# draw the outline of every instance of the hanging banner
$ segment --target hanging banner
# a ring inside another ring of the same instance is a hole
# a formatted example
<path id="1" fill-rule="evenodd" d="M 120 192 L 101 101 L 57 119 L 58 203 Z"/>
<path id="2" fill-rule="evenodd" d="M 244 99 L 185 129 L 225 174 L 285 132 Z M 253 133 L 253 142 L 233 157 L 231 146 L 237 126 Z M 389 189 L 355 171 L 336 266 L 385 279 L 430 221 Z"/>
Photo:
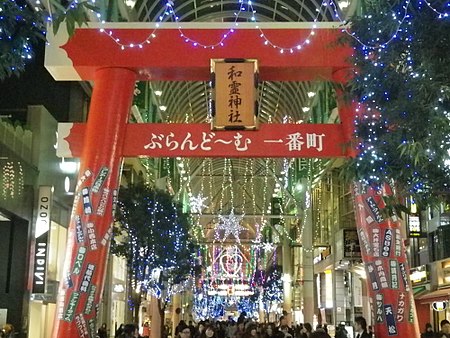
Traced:
<path id="1" fill-rule="evenodd" d="M 258 131 L 239 130 L 227 131 L 211 131 L 210 124 L 158 124 L 127 124 L 122 155 L 126 157 L 136 157 L 140 156 L 157 157 L 257 157 L 321 158 L 345 157 L 347 149 L 344 144 L 342 128 L 341 124 L 262 124 Z M 86 124 L 60 123 L 58 127 L 58 142 L 57 155 L 61 157 L 80 157 L 84 142 L 83 138 L 86 131 Z"/>
<path id="2" fill-rule="evenodd" d="M 392 188 L 386 183 L 381 188 L 366 186 L 360 183 L 354 183 L 353 192 L 355 199 L 357 232 L 359 237 L 361 252 L 367 275 L 367 287 L 369 298 L 374 306 L 373 311 L 375 327 L 375 336 L 380 337 L 396 336 L 401 335 L 407 337 L 419 337 L 420 333 L 416 315 L 412 289 L 409 278 L 409 269 L 407 261 L 406 252 L 400 230 L 401 222 L 395 214 L 387 214 L 383 197 L 392 195 Z"/>
<path id="3" fill-rule="evenodd" d="M 257 96 L 256 92 L 257 86 L 257 77 L 258 67 L 257 60 L 241 59 L 213 59 L 211 62 L 211 72 L 213 80 L 213 97 L 212 104 L 213 116 L 212 125 L 214 130 L 227 129 L 249 129 L 253 130 L 258 128 L 257 111 Z"/>
<path id="4" fill-rule="evenodd" d="M 50 224 L 52 194 L 50 186 L 39 186 L 38 203 L 36 209 L 35 238 L 34 263 L 33 272 L 32 293 L 39 294 L 44 294 L 46 290 L 48 247 Z"/>

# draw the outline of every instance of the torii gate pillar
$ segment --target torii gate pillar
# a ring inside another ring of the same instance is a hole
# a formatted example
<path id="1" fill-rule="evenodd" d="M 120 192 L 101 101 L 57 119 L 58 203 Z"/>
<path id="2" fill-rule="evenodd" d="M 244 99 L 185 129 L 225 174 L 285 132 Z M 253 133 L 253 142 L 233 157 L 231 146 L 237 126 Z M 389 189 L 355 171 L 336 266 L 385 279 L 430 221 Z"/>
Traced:
<path id="1" fill-rule="evenodd" d="M 64 271 L 75 275 L 79 278 L 64 277 L 60 284 L 57 307 L 58 315 L 53 331 L 53 337 L 94 337 L 96 332 L 96 307 L 102 294 L 110 241 L 113 212 L 113 203 L 117 194 L 122 158 L 122 147 L 132 100 L 136 77 L 134 72 L 124 68 L 102 68 L 95 71 L 95 83 L 88 118 L 81 161 L 80 173 L 75 193 L 75 198 L 69 230 L 71 234 L 67 243 Z M 82 228 L 88 228 L 84 234 Z"/>

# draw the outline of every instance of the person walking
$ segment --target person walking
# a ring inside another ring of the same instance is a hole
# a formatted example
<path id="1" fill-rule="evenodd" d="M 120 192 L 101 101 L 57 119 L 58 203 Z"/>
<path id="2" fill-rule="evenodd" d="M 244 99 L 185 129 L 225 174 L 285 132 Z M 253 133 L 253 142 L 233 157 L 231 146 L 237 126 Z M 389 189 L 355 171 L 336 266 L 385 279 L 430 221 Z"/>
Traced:
<path id="1" fill-rule="evenodd" d="M 302 327 L 300 338 L 309 338 L 312 332 L 312 326 L 309 322 L 303 324 L 303 329 Z"/>
<path id="2" fill-rule="evenodd" d="M 329 334 L 322 328 L 320 328 L 320 330 L 313 332 L 311 334 L 310 338 L 331 338 Z"/>
<path id="3" fill-rule="evenodd" d="M 245 330 L 244 338 L 261 338 L 261 336 L 258 331 L 258 325 L 259 324 L 251 322 L 253 323 L 248 324 Z"/>
<path id="4" fill-rule="evenodd" d="M 4 324 L 1 333 L 1 337 L 7 338 L 11 338 L 15 337 L 14 326 L 11 324 Z"/>
<path id="5" fill-rule="evenodd" d="M 210 323 L 205 326 L 204 332 L 201 338 L 218 338 L 217 329 L 214 325 Z M 184 337 L 183 337 L 181 338 L 186 338 Z"/>
<path id="6" fill-rule="evenodd" d="M 285 316 L 281 316 L 280 319 L 279 331 L 283 332 L 285 336 L 285 338 L 294 338 L 295 334 L 294 330 L 290 327 L 289 328 L 287 317 Z"/>
<path id="7" fill-rule="evenodd" d="M 115 338 L 119 338 L 120 336 L 123 332 L 124 328 L 124 324 L 122 324 L 124 323 L 120 324 L 119 329 L 118 327 L 115 333 Z"/>
<path id="8" fill-rule="evenodd" d="M 100 328 L 99 328 L 97 332 L 97 336 L 100 338 L 107 338 L 108 334 L 107 333 L 107 324 L 105 323 L 104 322 Z"/>
<path id="9" fill-rule="evenodd" d="M 177 325 L 179 326 L 178 331 L 178 335 L 177 333 L 176 338 L 191 338 L 191 331 L 189 327 L 189 326 L 184 323 L 182 324 L 184 325 Z"/>
<path id="10" fill-rule="evenodd" d="M 447 320 L 445 319 L 441 321 L 440 324 L 441 329 L 438 334 L 438 338 L 450 338 L 450 322 Z"/>
<path id="11" fill-rule="evenodd" d="M 146 321 L 143 325 L 143 330 L 142 332 L 143 338 L 149 338 L 150 336 L 150 325 L 148 321 Z"/>
<path id="12" fill-rule="evenodd" d="M 137 326 L 136 326 L 133 324 L 126 324 L 123 329 L 123 331 L 119 336 L 119 338 L 138 338 L 140 337 L 139 334 Z"/>
<path id="13" fill-rule="evenodd" d="M 336 329 L 335 336 L 335 338 L 348 338 L 348 333 L 343 324 L 339 324 Z"/>
<path id="14" fill-rule="evenodd" d="M 359 316 L 355 318 L 355 326 L 356 338 L 372 338 L 370 334 L 368 333 L 367 328 L 367 323 L 365 318 L 361 316 Z"/>
<path id="15" fill-rule="evenodd" d="M 435 332 L 434 332 L 431 324 L 430 323 L 426 323 L 425 327 L 425 331 L 421 334 L 421 338 L 435 338 Z"/>

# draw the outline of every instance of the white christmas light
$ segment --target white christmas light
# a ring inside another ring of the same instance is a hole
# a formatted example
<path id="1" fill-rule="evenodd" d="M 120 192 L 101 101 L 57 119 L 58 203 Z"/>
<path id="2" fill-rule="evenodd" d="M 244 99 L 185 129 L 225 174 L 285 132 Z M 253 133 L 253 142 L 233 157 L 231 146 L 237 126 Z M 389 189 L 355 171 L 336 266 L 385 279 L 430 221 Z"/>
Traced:
<path id="1" fill-rule="evenodd" d="M 207 200 L 207 197 L 203 197 L 202 193 L 201 193 L 197 196 L 191 196 L 189 200 L 192 214 L 193 213 L 201 214 L 203 209 L 206 207 L 205 201 Z"/>
<path id="2" fill-rule="evenodd" d="M 219 223 L 216 228 L 216 236 L 218 239 L 218 232 L 222 230 L 224 231 L 224 235 L 221 241 L 222 242 L 231 235 L 233 235 L 238 243 L 240 243 L 240 232 L 246 229 L 240 225 L 244 215 L 234 215 L 233 211 L 227 216 L 219 215 Z"/>

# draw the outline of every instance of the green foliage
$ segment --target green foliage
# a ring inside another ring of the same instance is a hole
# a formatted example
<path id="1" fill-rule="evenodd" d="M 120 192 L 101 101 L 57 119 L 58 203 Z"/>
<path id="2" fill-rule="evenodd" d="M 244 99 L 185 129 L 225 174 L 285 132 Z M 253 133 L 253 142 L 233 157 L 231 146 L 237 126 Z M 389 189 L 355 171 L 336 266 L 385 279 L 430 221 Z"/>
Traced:
<path id="1" fill-rule="evenodd" d="M 187 215 L 182 213 L 182 206 L 174 201 L 171 195 L 164 191 L 148 187 L 143 184 L 136 184 L 120 190 L 114 230 L 114 236 L 111 249 L 114 254 L 126 258 L 129 270 L 137 285 L 140 285 L 143 290 L 151 289 L 156 296 L 162 296 L 163 290 L 170 291 L 173 286 L 181 283 L 191 276 L 195 267 L 195 254 L 198 248 L 192 241 L 189 235 L 191 223 Z M 162 272 L 155 277 L 155 270 Z"/>
<path id="2" fill-rule="evenodd" d="M 56 33 L 60 27 L 61 23 L 65 22 L 69 36 L 72 36 L 76 27 L 87 23 L 89 18 L 87 14 L 90 10 L 98 13 L 99 9 L 86 1 L 74 2 L 70 2 L 65 7 L 60 0 L 50 0 L 51 14 L 44 10 L 35 11 L 26 4 L 20 5 L 16 0 L 0 0 L 0 80 L 13 76 L 18 76 L 25 71 L 25 66 L 34 56 L 34 46 L 40 41 L 45 40 L 45 34 L 46 24 L 50 16 L 53 26 L 53 31 Z"/>
<path id="3" fill-rule="evenodd" d="M 44 25 L 39 15 L 38 15 L 27 6 L 21 6 L 16 1 L 10 0 L 3 0 L 0 4 L 0 81 L 13 75 L 18 76 L 25 68 L 26 62 L 34 56 L 32 45 L 36 43 L 40 40 L 44 39 Z"/>
<path id="4" fill-rule="evenodd" d="M 81 27 L 89 21 L 88 11 L 98 12 L 99 8 L 91 4 L 86 1 L 75 2 L 71 2 L 68 6 L 63 6 L 60 1 L 56 0 L 51 0 L 51 5 L 54 10 L 54 14 L 52 18 L 53 33 L 56 34 L 60 27 L 61 23 L 65 22 L 67 31 L 70 37 L 74 33 L 76 26 Z"/>
<path id="5" fill-rule="evenodd" d="M 449 162 L 450 137 L 450 54 L 447 50 L 450 45 L 450 22 L 446 19 L 439 19 L 437 14 L 424 4 L 411 2 L 408 9 L 408 15 L 397 32 L 402 16 L 400 10 L 395 21 L 391 18 L 394 10 L 389 3 L 363 18 L 352 19 L 352 32 L 370 48 L 364 47 L 355 39 L 349 39 L 355 50 L 353 58 L 357 71 L 350 87 L 352 94 L 362 102 L 364 113 L 359 116 L 357 123 L 357 133 L 360 155 L 348 163 L 343 169 L 344 173 L 354 178 L 363 180 L 370 184 L 378 184 L 382 181 L 395 181 L 400 198 L 410 196 L 423 207 L 447 197 L 450 191 L 450 169 Z M 384 45 L 395 33 L 396 37 Z M 443 12 L 449 9 L 442 8 Z"/>

